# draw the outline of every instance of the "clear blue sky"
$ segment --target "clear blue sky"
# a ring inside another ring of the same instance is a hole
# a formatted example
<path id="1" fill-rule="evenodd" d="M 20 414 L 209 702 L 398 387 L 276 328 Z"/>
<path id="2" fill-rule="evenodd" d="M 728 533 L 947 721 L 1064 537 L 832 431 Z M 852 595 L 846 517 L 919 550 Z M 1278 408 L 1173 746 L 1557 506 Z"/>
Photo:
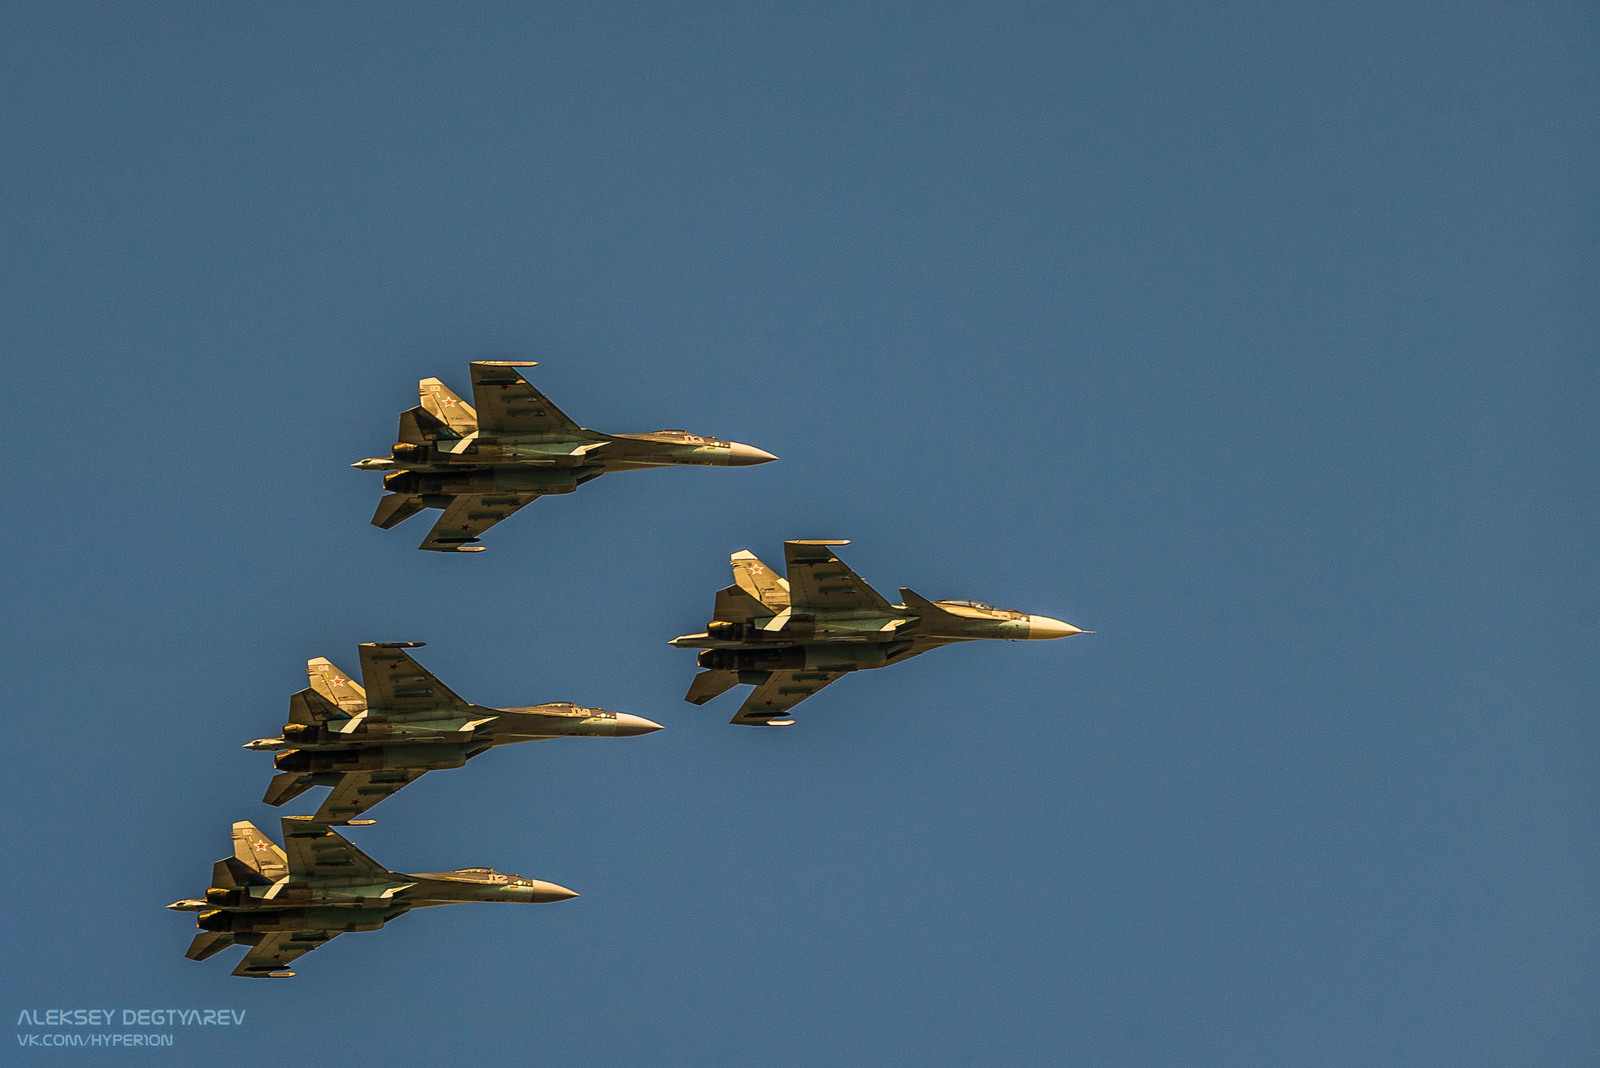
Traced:
<path id="1" fill-rule="evenodd" d="M 13 4 L 0 14 L 0 411 L 10 429 L 0 651 L 7 729 L 3 1008 L 225 1006 L 249 1010 L 240 1032 L 178 1032 L 173 1063 L 296 1055 L 422 1065 L 476 1058 L 600 1065 L 1590 1065 L 1600 1044 L 1596 530 L 1600 22 L 1591 4 L 183 4 Z M 201 890 L 236 818 L 276 830 L 265 757 L 238 746 L 278 727 L 311 655 L 350 665 L 360 640 L 427 640 L 418 657 L 466 697 L 495 705 L 571 699 L 654 717 L 669 729 L 631 741 L 525 745 L 428 778 L 380 807 L 360 846 L 402 871 L 488 864 L 580 890 L 558 906 L 434 909 L 318 950 L 288 983 L 230 979 L 231 958 L 185 961 L 191 921 L 160 906 Z M 347 464 L 384 451 L 422 375 L 463 387 L 470 358 L 541 359 L 530 378 L 583 424 L 621 432 L 681 426 L 763 446 L 783 459 L 758 468 L 622 474 L 529 507 L 466 558 L 416 553 L 422 519 L 387 534 L 367 525 L 379 485 Z M 664 643 L 703 624 L 735 549 L 777 558 L 784 537 L 850 537 L 844 558 L 881 589 L 990 600 L 1099 631 L 1063 642 L 956 648 L 844 681 L 806 703 L 789 731 L 731 728 L 732 703 L 682 704 L 694 657 Z"/>

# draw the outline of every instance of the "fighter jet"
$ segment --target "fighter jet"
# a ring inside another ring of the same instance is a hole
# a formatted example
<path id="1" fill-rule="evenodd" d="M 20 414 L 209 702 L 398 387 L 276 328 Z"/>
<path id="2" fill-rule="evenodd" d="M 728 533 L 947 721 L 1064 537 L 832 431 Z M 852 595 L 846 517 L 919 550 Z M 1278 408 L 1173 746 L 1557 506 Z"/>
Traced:
<path id="1" fill-rule="evenodd" d="M 235 943 L 251 947 L 231 974 L 238 976 L 282 978 L 296 974 L 285 966 L 344 932 L 376 930 L 411 909 L 479 901 L 534 903 L 559 901 L 578 896 L 574 891 L 555 884 L 480 867 L 421 874 L 398 873 L 378 864 L 337 833 L 303 815 L 281 819 L 286 848 L 281 848 L 248 821 L 232 824 L 233 856 L 217 861 L 203 898 L 174 901 L 167 909 L 197 912 L 198 932 L 185 955 L 201 961 Z"/>
<path id="2" fill-rule="evenodd" d="M 262 801 L 278 807 L 314 786 L 333 786 L 314 817 L 321 824 L 345 824 L 430 770 L 460 767 L 468 760 L 498 745 L 568 736 L 627 737 L 659 731 L 662 726 L 642 717 L 560 702 L 505 710 L 470 704 L 451 691 L 403 650 L 426 644 L 414 643 L 368 643 L 358 646 L 363 686 L 323 657 L 307 661 L 310 686 L 290 697 L 289 722 L 279 737 L 257 739 L 244 744 L 245 749 L 275 751 L 275 774 Z"/>
<path id="3" fill-rule="evenodd" d="M 788 726 L 794 722 L 785 716 L 795 705 L 850 671 L 894 664 L 943 645 L 982 639 L 1033 640 L 1057 638 L 1088 632 L 1059 620 L 1000 608 L 970 600 L 930 601 L 902 587 L 902 604 L 891 604 L 840 561 L 830 548 L 850 543 L 836 540 L 801 540 L 784 542 L 788 579 L 776 574 L 747 550 L 730 557 L 736 583 L 717 592 L 712 621 L 705 632 L 680 636 L 669 644 L 702 650 L 697 663 L 706 670 L 697 675 L 684 699 L 702 705 L 740 682 L 757 686 L 730 722 L 742 725 Z"/>
<path id="4" fill-rule="evenodd" d="M 749 466 L 778 458 L 756 447 L 672 429 L 640 434 L 609 434 L 580 427 L 513 369 L 538 365 L 530 361 L 479 361 L 470 363 L 473 401 L 470 406 L 435 377 L 419 381 L 420 405 L 401 413 L 398 440 L 389 457 L 363 459 L 352 465 L 358 469 L 385 471 L 384 485 L 389 494 L 381 499 L 371 523 L 387 530 L 428 507 L 445 510 L 419 548 L 436 551 L 481 551 L 480 534 L 540 496 L 567 493 L 601 475 L 617 471 L 684 465 Z"/>

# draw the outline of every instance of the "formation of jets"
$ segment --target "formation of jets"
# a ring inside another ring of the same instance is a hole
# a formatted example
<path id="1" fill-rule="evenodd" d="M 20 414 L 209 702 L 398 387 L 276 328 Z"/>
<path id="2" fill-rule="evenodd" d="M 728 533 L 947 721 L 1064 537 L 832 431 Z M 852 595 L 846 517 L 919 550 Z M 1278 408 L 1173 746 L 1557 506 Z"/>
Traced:
<path id="1" fill-rule="evenodd" d="M 422 642 L 360 644 L 360 681 L 320 656 L 307 662 L 308 686 L 290 697 L 288 721 L 277 736 L 245 742 L 246 749 L 273 753 L 274 772 L 262 801 L 280 807 L 316 786 L 331 788 L 313 814 L 282 817 L 282 847 L 247 821 L 232 825 L 233 856 L 217 861 L 204 896 L 176 901 L 167 908 L 197 913 L 197 932 L 186 956 L 201 961 L 234 944 L 248 947 L 234 976 L 292 977 L 288 964 L 344 932 L 375 930 L 410 909 L 477 901 L 548 903 L 578 896 L 560 885 L 478 867 L 409 875 L 383 868 L 332 828 L 372 823 L 357 817 L 429 771 L 455 768 L 499 745 L 566 737 L 630 737 L 662 729 L 644 717 L 562 701 L 508 709 L 472 704 L 449 689 L 406 652 Z M 732 555 L 734 584 L 718 591 L 706 630 L 672 639 L 675 647 L 697 649 L 699 668 L 684 700 L 700 706 L 739 684 L 755 686 L 730 722 L 741 725 L 788 726 L 792 708 L 848 672 L 888 666 L 941 646 L 985 639 L 1040 640 L 1089 633 L 1063 621 L 967 600 L 931 601 L 903 587 L 892 604 L 845 565 L 833 550 L 846 540 L 793 540 L 784 542 L 786 578 L 745 550 Z M 748 466 L 777 458 L 753 446 L 671 430 L 645 434 L 608 434 L 579 427 L 514 370 L 531 362 L 481 361 L 470 364 L 473 400 L 470 405 L 433 377 L 419 382 L 420 405 L 404 412 L 390 457 L 361 460 L 353 467 L 387 472 L 373 524 L 387 529 L 427 508 L 442 509 L 421 550 L 476 552 L 481 533 L 541 495 L 564 493 L 612 471 L 683 465 Z"/>

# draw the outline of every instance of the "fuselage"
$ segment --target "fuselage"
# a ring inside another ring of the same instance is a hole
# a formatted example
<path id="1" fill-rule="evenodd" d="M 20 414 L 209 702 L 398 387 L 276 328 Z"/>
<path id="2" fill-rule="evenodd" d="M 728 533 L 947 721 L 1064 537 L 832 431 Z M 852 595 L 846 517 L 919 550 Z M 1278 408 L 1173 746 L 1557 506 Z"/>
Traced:
<path id="1" fill-rule="evenodd" d="M 979 640 L 1037 640 L 1081 633 L 1080 629 L 1058 620 L 969 601 L 933 601 L 936 611 L 919 611 L 904 605 L 891 606 L 893 613 L 796 613 L 787 608 L 766 619 L 746 622 L 712 621 L 704 633 L 679 637 L 671 645 L 702 649 L 698 665 L 708 669 L 757 672 L 802 669 L 840 671 L 878 667 L 933 646 Z"/>
<path id="2" fill-rule="evenodd" d="M 771 454 L 748 445 L 677 430 L 666 430 L 645 434 L 609 434 L 585 430 L 578 434 L 557 437 L 506 435 L 490 438 L 474 432 L 459 439 L 393 445 L 391 457 L 363 460 L 354 466 L 364 469 L 389 471 L 383 482 L 387 491 L 421 496 L 502 493 L 534 493 L 544 495 L 572 492 L 580 485 L 606 473 L 672 466 L 745 466 L 775 459 Z"/>
<path id="3" fill-rule="evenodd" d="M 273 763 L 278 771 L 311 773 L 413 769 L 436 770 L 461 766 L 471 757 L 498 745 L 562 737 L 621 737 L 649 733 L 661 726 L 639 716 L 559 702 L 504 710 L 475 705 L 449 714 L 447 719 L 435 712 L 405 715 L 372 709 L 348 720 L 331 720 L 318 724 L 288 723 L 279 738 L 257 739 L 245 747 L 278 752 Z"/>
<path id="4" fill-rule="evenodd" d="M 372 931 L 411 909 L 475 902 L 544 903 L 574 898 L 577 893 L 556 884 L 479 867 L 448 872 L 409 875 L 396 872 L 346 877 L 291 877 L 269 886 L 209 888 L 203 898 L 176 902 L 168 908 L 198 912 L 197 925 L 201 930 L 239 934 L 281 931 Z"/>

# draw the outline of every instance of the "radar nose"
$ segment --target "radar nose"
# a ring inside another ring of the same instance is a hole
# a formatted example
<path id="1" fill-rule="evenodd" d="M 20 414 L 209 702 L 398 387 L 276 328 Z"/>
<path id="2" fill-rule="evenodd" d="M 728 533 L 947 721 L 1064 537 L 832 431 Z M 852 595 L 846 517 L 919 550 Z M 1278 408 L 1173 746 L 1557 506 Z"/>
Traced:
<path id="1" fill-rule="evenodd" d="M 746 466 L 759 464 L 779 459 L 775 455 L 750 445 L 735 442 L 730 444 L 728 466 Z"/>
<path id="2" fill-rule="evenodd" d="M 557 884 L 538 880 L 527 880 L 524 887 L 529 890 L 535 902 L 551 902 L 569 899 L 579 896 L 577 892 Z"/>
<path id="3" fill-rule="evenodd" d="M 615 737 L 637 736 L 650 733 L 663 729 L 662 725 L 642 717 L 625 713 L 616 713 Z"/>
<path id="4" fill-rule="evenodd" d="M 1060 638 L 1088 632 L 1068 623 L 1048 617 L 1031 615 L 1028 622 L 1028 640 L 1043 640 Z"/>

